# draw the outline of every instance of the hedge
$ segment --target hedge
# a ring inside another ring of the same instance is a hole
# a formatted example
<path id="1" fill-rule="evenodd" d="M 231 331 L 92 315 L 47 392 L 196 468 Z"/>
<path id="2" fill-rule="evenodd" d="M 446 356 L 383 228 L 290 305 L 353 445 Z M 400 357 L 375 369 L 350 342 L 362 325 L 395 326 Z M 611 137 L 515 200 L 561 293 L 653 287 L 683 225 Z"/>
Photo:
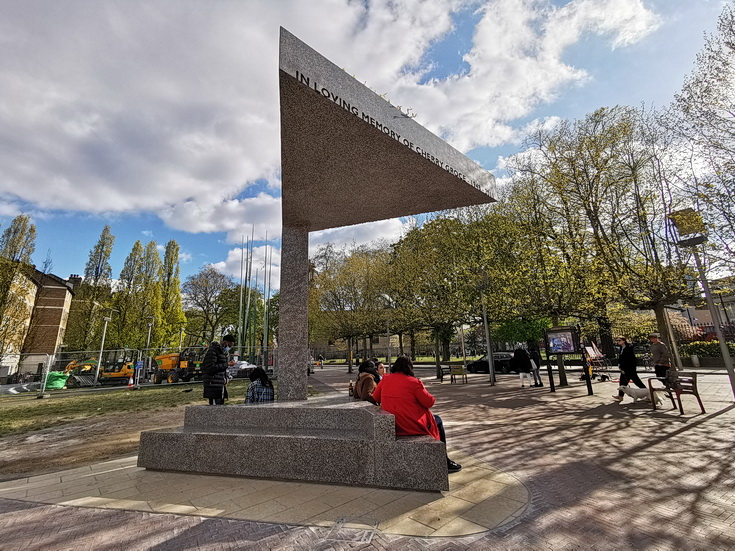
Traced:
<path id="1" fill-rule="evenodd" d="M 680 355 L 685 356 L 689 356 L 696 355 L 702 357 L 721 357 L 722 355 L 719 343 L 716 339 L 711 341 L 697 341 L 687 344 L 683 344 L 679 346 Z M 728 343 L 729 352 L 731 356 L 735 356 L 735 343 Z"/>

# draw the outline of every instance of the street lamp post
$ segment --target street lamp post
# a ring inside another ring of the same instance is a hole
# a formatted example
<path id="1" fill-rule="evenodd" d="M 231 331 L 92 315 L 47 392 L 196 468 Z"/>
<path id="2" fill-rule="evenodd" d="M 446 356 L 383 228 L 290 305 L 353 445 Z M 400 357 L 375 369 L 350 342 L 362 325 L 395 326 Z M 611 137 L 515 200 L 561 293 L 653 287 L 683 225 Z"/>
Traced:
<path id="1" fill-rule="evenodd" d="M 726 319 L 726 323 L 729 327 L 731 325 L 731 321 L 728 314 L 726 306 L 724 301 L 723 296 L 725 290 L 720 287 L 713 287 L 713 290 L 719 291 L 718 295 L 719 295 L 722 311 Z"/>
<path id="2" fill-rule="evenodd" d="M 489 368 L 489 378 L 490 386 L 495 386 L 496 382 L 496 376 L 492 346 L 490 339 L 489 326 L 487 318 L 487 310 L 484 298 L 484 292 L 481 292 L 482 312 L 486 346 L 487 356 Z"/>
<path id="3" fill-rule="evenodd" d="M 696 249 L 693 246 L 692 250 L 696 265 L 700 275 L 701 282 L 703 287 L 708 308 L 711 314 L 716 335 L 718 340 L 725 366 L 729 375 L 733 395 L 735 398 L 735 374 L 727 343 L 724 338 L 719 321 L 719 314 L 712 299 L 708 281 L 704 272 L 699 255 Z"/>
<path id="4" fill-rule="evenodd" d="M 697 247 L 706 241 L 705 228 L 700 214 L 692 209 L 686 209 L 671 214 L 670 217 L 673 221 L 680 236 L 696 235 L 679 241 L 679 245 L 688 248 L 692 251 L 699 274 L 701 283 L 704 291 L 706 302 L 712 318 L 715 331 L 719 344 L 724 363 L 728 373 L 732 391 L 735 397 L 735 374 L 727 343 L 724 339 L 719 321 L 719 314 L 713 301 L 708 281 L 701 262 Z"/>
<path id="5" fill-rule="evenodd" d="M 148 323 L 148 330 L 146 346 L 146 357 L 143 371 L 145 376 L 150 370 L 150 345 L 151 333 L 154 323 L 152 321 Z M 136 377 L 136 387 L 140 387 L 140 371 L 142 370 L 137 370 Z M 155 319 L 151 315 L 148 319 Z"/>
<path id="6" fill-rule="evenodd" d="M 99 355 L 94 378 L 93 386 L 97 386 L 99 378 L 99 375 L 102 359 L 107 328 L 108 322 L 111 321 L 111 317 L 103 317 L 104 321 L 103 332 L 101 342 Z"/>

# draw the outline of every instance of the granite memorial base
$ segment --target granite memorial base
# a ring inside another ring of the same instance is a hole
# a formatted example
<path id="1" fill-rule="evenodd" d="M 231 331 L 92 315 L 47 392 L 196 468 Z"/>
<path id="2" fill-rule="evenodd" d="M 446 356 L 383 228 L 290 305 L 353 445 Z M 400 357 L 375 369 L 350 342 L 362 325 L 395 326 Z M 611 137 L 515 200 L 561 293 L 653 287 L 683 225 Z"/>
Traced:
<path id="1" fill-rule="evenodd" d="M 262 405 L 214 406 L 191 406 L 186 408 L 183 427 L 141 432 L 138 466 L 154 470 L 191 472 L 203 474 L 227 475 L 426 491 L 449 490 L 445 444 L 429 436 L 395 437 L 394 416 L 367 402 L 346 402 L 328 405 L 309 405 L 308 401 L 296 402 L 278 402 Z"/>

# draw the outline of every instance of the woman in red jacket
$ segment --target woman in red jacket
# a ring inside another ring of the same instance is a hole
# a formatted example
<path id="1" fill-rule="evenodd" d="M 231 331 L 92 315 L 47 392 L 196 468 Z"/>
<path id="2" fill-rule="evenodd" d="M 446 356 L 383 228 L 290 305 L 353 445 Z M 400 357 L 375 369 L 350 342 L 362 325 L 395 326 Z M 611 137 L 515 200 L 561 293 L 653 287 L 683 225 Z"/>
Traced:
<path id="1" fill-rule="evenodd" d="M 391 375 L 382 379 L 372 394 L 373 399 L 380 404 L 382 409 L 394 415 L 395 419 L 396 432 L 397 436 L 412 435 L 430 435 L 446 444 L 446 438 L 441 418 L 431 413 L 430 408 L 435 404 L 435 399 L 425 388 L 423 384 L 414 374 L 411 360 L 405 356 L 400 356 L 391 367 Z M 448 472 L 452 473 L 461 470 L 461 466 L 447 457 Z"/>

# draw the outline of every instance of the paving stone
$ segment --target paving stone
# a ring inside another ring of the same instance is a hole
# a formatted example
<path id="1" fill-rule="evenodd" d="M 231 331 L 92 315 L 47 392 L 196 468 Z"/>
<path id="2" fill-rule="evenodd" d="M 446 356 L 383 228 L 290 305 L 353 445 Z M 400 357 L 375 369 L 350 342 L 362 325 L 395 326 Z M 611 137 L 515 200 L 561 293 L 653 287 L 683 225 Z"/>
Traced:
<path id="1" fill-rule="evenodd" d="M 491 466 L 479 480 L 495 484 L 520 480 L 529 494 L 520 511 L 501 526 L 469 536 L 454 536 L 452 531 L 469 518 L 455 519 L 437 530 L 408 517 L 435 497 L 412 493 L 397 493 L 395 498 L 366 499 L 366 512 L 352 517 L 356 527 L 380 520 L 376 513 L 395 514 L 394 525 L 409 521 L 418 534 L 413 537 L 391 534 L 382 523 L 367 544 L 325 540 L 333 524 L 306 526 L 196 516 L 197 509 L 187 502 L 193 515 L 102 509 L 108 501 L 103 498 L 77 498 L 84 508 L 8 499 L 9 492 L 0 492 L 0 548 L 4 550 L 45 551 L 89 549 L 102 550 L 211 550 L 230 549 L 339 550 L 343 549 L 408 550 L 522 550 L 735 549 L 735 464 L 732 444 L 735 440 L 735 410 L 727 377 L 722 372 L 705 372 L 699 379 L 707 414 L 700 414 L 696 403 L 684 403 L 685 415 L 673 410 L 654 412 L 647 404 L 610 403 L 615 384 L 594 382 L 594 396 L 587 396 L 584 384 L 576 381 L 552 394 L 545 389 L 516 389 L 517 377 L 501 377 L 498 386 L 489 387 L 486 375 L 470 375 L 469 385 L 434 384 L 431 370 L 416 369 L 438 401 L 434 409 L 444 418 L 451 456 L 467 465 L 465 484 L 449 481 L 458 489 L 472 485 L 473 464 Z M 64 482 L 102 477 L 105 470 L 122 474 L 131 463 L 128 457 L 106 467 L 78 469 L 64 475 Z M 346 393 L 348 381 L 344 368 L 327 368 L 312 375 L 310 382 L 320 381 L 320 389 L 337 388 Z M 166 487 L 159 473 L 129 471 L 134 484 L 147 491 L 165 493 Z M 332 502 L 318 507 L 336 507 L 349 502 L 350 491 L 337 487 Z M 14 480 L 14 485 L 30 484 L 23 490 L 43 491 L 38 478 Z M 193 500 L 203 479 L 193 476 L 189 490 L 182 495 Z M 210 478 L 213 499 L 231 487 Z M 273 485 L 256 480 L 250 491 L 259 493 Z M 206 499 L 198 506 L 216 509 L 220 506 Z M 116 478 L 108 485 L 123 484 L 123 479 Z M 314 505 L 331 492 L 313 498 Z M 307 506 L 308 502 L 292 506 L 294 510 Z M 222 495 L 223 508 L 230 497 Z M 44 477 L 59 480 L 59 474 Z"/>

